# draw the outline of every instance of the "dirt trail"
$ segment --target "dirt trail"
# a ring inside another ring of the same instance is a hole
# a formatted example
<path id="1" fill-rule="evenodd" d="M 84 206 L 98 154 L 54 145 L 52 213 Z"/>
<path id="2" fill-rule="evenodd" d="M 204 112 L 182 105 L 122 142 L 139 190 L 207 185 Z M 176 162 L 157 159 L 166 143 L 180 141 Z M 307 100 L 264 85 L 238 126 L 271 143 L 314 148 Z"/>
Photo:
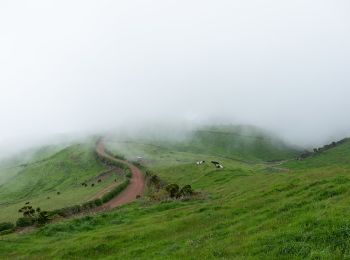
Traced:
<path id="1" fill-rule="evenodd" d="M 134 201 L 138 195 L 142 195 L 144 191 L 145 183 L 141 171 L 137 167 L 130 163 L 126 161 L 118 159 L 106 153 L 104 145 L 102 140 L 97 143 L 96 152 L 101 156 L 117 162 L 125 163 L 130 168 L 132 175 L 132 179 L 131 177 L 130 183 L 120 194 L 108 202 L 97 208 L 95 211 L 102 211 L 117 207 L 118 206 Z"/>

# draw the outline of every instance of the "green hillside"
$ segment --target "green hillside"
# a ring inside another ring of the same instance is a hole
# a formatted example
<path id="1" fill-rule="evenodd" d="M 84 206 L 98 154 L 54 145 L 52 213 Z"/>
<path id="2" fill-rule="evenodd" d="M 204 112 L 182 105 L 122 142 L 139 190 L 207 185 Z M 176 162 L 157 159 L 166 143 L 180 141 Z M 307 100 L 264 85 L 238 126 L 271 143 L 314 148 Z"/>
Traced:
<path id="1" fill-rule="evenodd" d="M 226 157 L 232 159 L 250 161 L 275 161 L 288 159 L 297 157 L 302 152 L 297 147 L 290 145 L 268 132 L 256 127 L 241 125 L 236 126 L 232 125 L 226 126 L 216 126 L 204 127 L 186 134 L 178 140 L 173 140 L 150 138 L 152 139 L 126 139 L 126 141 L 141 145 L 145 144 L 164 151 L 176 152 L 187 152 L 196 153 Z M 129 153 L 129 147 L 123 152 Z"/>
<path id="2" fill-rule="evenodd" d="M 4 183 L 10 179 L 14 176 L 25 167 L 32 163 L 35 163 L 53 155 L 54 154 L 66 147 L 66 145 L 56 145 L 52 146 L 45 146 L 38 149 L 30 149 L 22 152 L 11 157 L 0 160 L 0 185 Z"/>
<path id="3" fill-rule="evenodd" d="M 333 148 L 316 153 L 313 153 L 312 156 L 308 157 L 301 161 L 291 161 L 285 164 L 285 166 L 290 168 L 297 169 L 303 169 L 307 170 L 311 168 L 329 167 L 332 168 L 346 168 L 350 167 L 350 139 L 344 139 L 341 143 Z"/>
<path id="4" fill-rule="evenodd" d="M 52 154 L 51 149 L 40 149 L 31 160 L 12 169 L 4 170 L 4 174 L 11 174 L 11 178 L 8 178 L 0 187 L 0 222 L 8 220 L 15 221 L 19 216 L 18 209 L 22 207 L 24 203 L 29 202 L 36 207 L 38 206 L 46 210 L 50 210 L 64 207 L 87 201 L 100 190 L 114 181 L 118 176 L 114 174 L 105 179 L 97 185 L 97 176 L 109 169 L 94 157 L 94 142 L 85 144 L 79 144 L 70 146 Z M 96 183 L 95 187 L 82 187 L 81 182 L 87 182 Z"/>
<path id="5" fill-rule="evenodd" d="M 350 187 L 350 141 L 301 161 L 292 158 L 287 162 L 276 163 L 257 161 L 256 163 L 240 161 L 225 156 L 221 157 L 212 149 L 208 149 L 203 153 L 180 150 L 144 142 L 127 142 L 110 139 L 107 145 L 110 150 L 116 153 L 125 152 L 126 157 L 144 156 L 143 164 L 167 183 L 190 184 L 201 195 L 188 200 L 169 199 L 158 201 L 151 200 L 146 197 L 112 211 L 47 225 L 29 233 L 3 236 L 0 242 L 0 258 L 35 259 L 41 258 L 108 259 L 235 259 L 345 259 L 350 257 L 350 209 L 349 205 Z M 213 159 L 218 160 L 224 165 L 224 169 L 217 169 L 210 164 L 196 165 L 198 159 L 209 161 Z M 257 158 L 256 154 L 250 158 Z"/>
<path id="6" fill-rule="evenodd" d="M 259 160 L 268 161 L 281 160 L 294 157 L 301 151 L 287 144 L 280 139 L 276 138 L 272 134 L 255 127 L 249 126 L 227 126 L 225 127 L 211 127 L 195 131 L 190 141 L 190 146 L 195 151 L 206 153 L 215 154 L 232 158 L 242 158 L 246 160 Z"/>

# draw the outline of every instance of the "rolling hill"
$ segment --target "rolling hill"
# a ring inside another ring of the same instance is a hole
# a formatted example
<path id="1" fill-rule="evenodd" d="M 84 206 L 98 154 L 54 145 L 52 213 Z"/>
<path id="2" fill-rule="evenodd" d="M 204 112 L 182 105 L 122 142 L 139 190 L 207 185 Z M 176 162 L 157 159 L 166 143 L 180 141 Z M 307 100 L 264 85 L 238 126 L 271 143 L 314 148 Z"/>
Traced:
<path id="1" fill-rule="evenodd" d="M 97 192 L 112 183 L 116 178 L 120 182 L 124 179 L 117 174 L 112 173 L 103 177 L 103 181 L 98 184 L 97 181 L 98 176 L 111 170 L 95 158 L 94 151 L 95 142 L 91 141 L 90 143 L 72 145 L 58 151 L 52 152 L 52 150 L 40 149 L 31 160 L 14 168 L 11 173 L 11 178 L 8 178 L 0 187 L 0 222 L 8 220 L 15 221 L 20 215 L 18 211 L 27 201 L 36 207 L 40 207 L 46 210 L 51 210 L 74 205 L 88 200 Z M 85 187 L 80 184 L 86 181 L 90 187 Z M 91 187 L 92 182 L 97 185 Z M 9 170 L 3 172 L 9 174 Z"/>
<path id="2" fill-rule="evenodd" d="M 225 125 L 221 126 L 210 126 L 204 127 L 188 132 L 183 133 L 181 137 L 171 139 L 151 137 L 142 138 L 111 138 L 115 141 L 131 143 L 142 145 L 147 145 L 165 151 L 176 152 L 186 152 L 212 155 L 250 162 L 277 161 L 294 158 L 302 153 L 302 149 L 296 146 L 290 145 L 274 135 L 274 134 L 259 128 L 253 126 L 243 125 Z M 130 147 L 126 150 L 120 152 L 129 153 Z"/>
<path id="3" fill-rule="evenodd" d="M 259 142 L 260 150 L 241 155 L 238 150 L 237 155 L 249 161 L 237 160 L 236 156 L 232 156 L 236 141 L 231 141 L 232 145 L 223 146 L 220 142 L 221 138 L 229 138 L 226 129 L 224 134 L 217 134 L 217 130 L 210 129 L 205 133 L 201 133 L 185 145 L 146 140 L 116 140 L 112 138 L 106 140 L 108 149 L 114 153 L 123 153 L 130 160 L 142 155 L 141 163 L 145 170 L 155 172 L 164 182 L 182 185 L 190 184 L 200 195 L 190 199 L 168 199 L 152 200 L 152 189 L 143 197 L 132 203 L 111 211 L 58 222 L 46 225 L 26 234 L 12 234 L 3 236 L 0 242 L 0 258 L 69 258 L 84 259 L 88 258 L 127 259 L 212 259 L 216 258 L 231 259 L 315 259 L 346 258 L 350 257 L 350 209 L 349 205 L 350 185 L 350 142 L 348 141 L 328 150 L 302 160 L 296 160 L 293 156 L 298 150 L 288 148 L 277 148 L 288 152 L 278 158 L 284 162 L 270 162 L 275 156 L 271 142 Z M 224 169 L 217 169 L 209 163 L 195 165 L 198 159 L 209 161 L 214 159 L 219 161 L 224 165 Z M 209 135 L 219 136 L 216 144 L 211 145 Z"/>

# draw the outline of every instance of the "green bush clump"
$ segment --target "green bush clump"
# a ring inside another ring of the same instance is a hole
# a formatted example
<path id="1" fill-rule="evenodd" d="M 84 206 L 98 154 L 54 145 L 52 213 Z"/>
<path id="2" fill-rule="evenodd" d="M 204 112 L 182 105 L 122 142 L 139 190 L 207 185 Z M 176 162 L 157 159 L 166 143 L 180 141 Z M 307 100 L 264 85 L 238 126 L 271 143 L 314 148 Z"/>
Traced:
<path id="1" fill-rule="evenodd" d="M 49 222 L 49 212 L 45 211 L 42 211 L 39 207 L 35 209 L 31 206 L 27 204 L 30 202 L 27 202 L 25 206 L 22 207 L 18 212 L 23 214 L 23 217 L 19 218 L 17 221 L 16 225 L 19 227 L 23 227 L 32 225 L 36 224 L 43 225 Z"/>
<path id="2" fill-rule="evenodd" d="M 82 206 L 80 205 L 76 205 L 72 206 L 54 210 L 50 212 L 50 215 L 58 215 L 64 217 L 65 217 L 80 213 L 82 210 Z"/>
<path id="3" fill-rule="evenodd" d="M 109 192 L 104 195 L 103 195 L 101 199 L 103 203 L 105 203 L 109 201 L 116 196 L 122 191 L 129 185 L 130 181 L 128 178 L 126 181 L 125 181 L 121 184 Z"/>
<path id="4" fill-rule="evenodd" d="M 130 170 L 131 169 L 126 169 L 125 172 L 125 176 L 128 178 L 132 178 L 132 174 Z"/>
<path id="5" fill-rule="evenodd" d="M 8 230 L 11 230 L 15 227 L 13 223 L 9 222 L 4 222 L 0 223 L 0 232 Z"/>
<path id="6" fill-rule="evenodd" d="M 14 229 L 10 229 L 8 230 L 0 231 L 0 236 L 10 234 L 14 232 Z"/>
<path id="7" fill-rule="evenodd" d="M 171 198 L 175 198 L 186 197 L 190 196 L 194 194 L 194 192 L 191 186 L 190 185 L 186 185 L 180 189 L 179 185 L 175 184 L 170 184 L 166 186 L 165 189 L 168 193 Z"/>
<path id="8" fill-rule="evenodd" d="M 179 185 L 175 184 L 170 184 L 166 186 L 165 189 L 169 194 L 171 198 L 174 198 L 178 196 L 179 190 L 179 188 L 180 190 Z"/>
<path id="9" fill-rule="evenodd" d="M 34 222 L 33 218 L 27 217 L 21 217 L 17 219 L 16 224 L 17 227 L 26 227 L 30 226 L 34 224 Z"/>
<path id="10" fill-rule="evenodd" d="M 91 209 L 95 207 L 95 205 L 94 201 L 89 201 L 87 202 L 86 202 L 82 204 L 82 208 L 86 210 Z"/>
<path id="11" fill-rule="evenodd" d="M 182 196 L 190 196 L 194 194 L 194 192 L 191 186 L 192 185 L 186 185 L 179 191 L 179 195 Z"/>
<path id="12" fill-rule="evenodd" d="M 96 199 L 92 202 L 94 202 L 95 206 L 101 206 L 103 203 L 101 199 Z"/>
<path id="13" fill-rule="evenodd" d="M 161 188 L 166 186 L 166 183 L 158 177 L 159 176 L 155 174 L 148 170 L 147 169 L 145 176 L 147 184 L 147 185 L 152 186 L 157 190 L 159 191 Z"/>

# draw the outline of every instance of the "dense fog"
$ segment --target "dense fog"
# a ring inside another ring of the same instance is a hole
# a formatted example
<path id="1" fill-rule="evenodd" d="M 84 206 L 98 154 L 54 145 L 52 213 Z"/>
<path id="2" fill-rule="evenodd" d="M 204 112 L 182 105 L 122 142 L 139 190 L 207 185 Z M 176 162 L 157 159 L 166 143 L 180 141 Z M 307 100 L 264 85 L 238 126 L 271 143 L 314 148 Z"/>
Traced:
<path id="1" fill-rule="evenodd" d="M 187 130 L 199 125 L 214 123 L 252 124 L 270 130 L 299 145 L 313 145 L 350 135 L 350 122 L 348 114 L 350 110 L 350 33 L 350 2 L 343 0 L 297 1 L 228 1 L 166 1 L 5 1 L 0 1 L 0 154 L 35 143 L 43 142 L 53 136 L 91 134 L 122 128 L 139 128 L 162 124 L 184 126 Z"/>

